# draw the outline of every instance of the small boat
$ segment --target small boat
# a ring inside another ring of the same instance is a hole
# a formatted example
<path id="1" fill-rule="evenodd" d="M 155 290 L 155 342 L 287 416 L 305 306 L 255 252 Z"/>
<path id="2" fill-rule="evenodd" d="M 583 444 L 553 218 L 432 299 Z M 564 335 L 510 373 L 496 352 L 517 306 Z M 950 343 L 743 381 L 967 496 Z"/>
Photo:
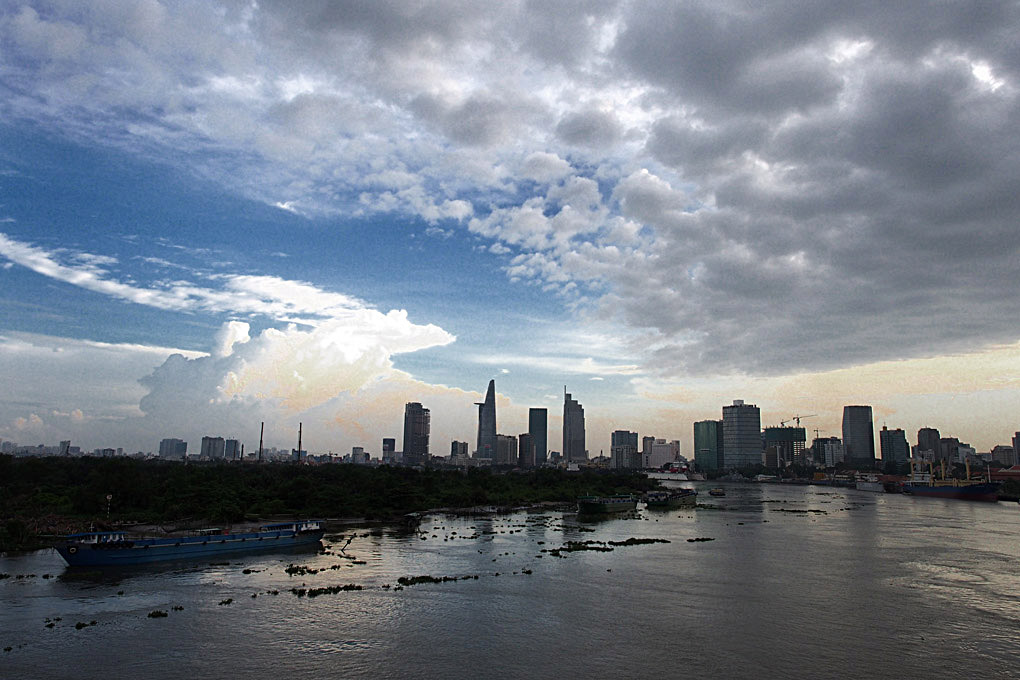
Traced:
<path id="1" fill-rule="evenodd" d="M 585 496 L 579 497 L 577 502 L 579 514 L 602 514 L 632 511 L 636 509 L 637 499 L 634 495 L 623 494 L 605 497 L 595 496 Z"/>
<path id="2" fill-rule="evenodd" d="M 56 549 L 69 566 L 106 566 L 133 565 L 175 560 L 202 559 L 236 553 L 271 550 L 318 543 L 325 532 L 319 520 L 298 520 L 261 526 L 257 531 L 234 533 L 213 529 L 200 530 L 191 535 L 135 538 L 122 531 L 91 532 L 68 535 Z"/>
<path id="3" fill-rule="evenodd" d="M 709 495 L 716 497 L 722 497 L 726 495 L 724 489 L 717 487 L 709 490 Z"/>
<path id="4" fill-rule="evenodd" d="M 689 481 L 689 477 L 686 472 L 676 471 L 659 471 L 646 473 L 647 478 L 663 481 Z"/>
<path id="5" fill-rule="evenodd" d="M 659 490 L 647 492 L 644 497 L 645 502 L 647 507 L 651 509 L 667 509 L 683 507 L 692 507 L 696 505 L 697 497 L 697 491 L 692 489 L 676 489 L 672 490 Z"/>
<path id="6" fill-rule="evenodd" d="M 862 491 L 881 493 L 885 493 L 885 487 L 879 475 L 872 473 L 860 474 L 856 476 L 855 489 Z"/>

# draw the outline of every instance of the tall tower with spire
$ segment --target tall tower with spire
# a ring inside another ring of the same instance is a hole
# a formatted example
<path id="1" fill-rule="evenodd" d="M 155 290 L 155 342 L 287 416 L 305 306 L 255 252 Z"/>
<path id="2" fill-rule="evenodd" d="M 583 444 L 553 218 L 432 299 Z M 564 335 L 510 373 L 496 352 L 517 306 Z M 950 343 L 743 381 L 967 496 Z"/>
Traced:
<path id="1" fill-rule="evenodd" d="M 496 451 L 496 416 L 494 380 L 490 380 L 484 401 L 476 404 L 479 408 L 478 415 L 478 425 L 477 444 L 475 454 L 475 458 L 494 458 Z"/>

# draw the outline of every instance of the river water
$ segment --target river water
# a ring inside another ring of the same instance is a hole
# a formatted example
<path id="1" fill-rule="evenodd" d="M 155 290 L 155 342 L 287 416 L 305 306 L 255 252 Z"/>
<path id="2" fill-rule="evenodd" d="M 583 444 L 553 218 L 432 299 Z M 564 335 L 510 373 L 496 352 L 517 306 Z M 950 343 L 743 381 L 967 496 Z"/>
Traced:
<path id="1" fill-rule="evenodd" d="M 67 569 L 53 550 L 1 559 L 0 635 L 0 678 L 412 678 L 716 677 L 737 678 L 1020 678 L 1020 507 L 802 486 L 731 484 L 724 498 L 709 498 L 706 485 L 687 484 L 700 490 L 701 507 L 583 523 L 570 513 L 536 512 L 484 517 L 432 516 L 414 534 L 361 528 L 342 554 L 352 529 L 326 538 L 327 551 L 237 556 L 228 563 L 147 567 L 119 573 L 80 573 Z M 593 548 L 634 537 L 670 541 L 555 554 L 548 552 L 570 541 L 595 541 Z M 397 589 L 398 578 L 419 575 L 458 577 L 456 582 L 422 583 Z M 345 585 L 358 584 L 363 589 L 300 597 L 291 590 Z M 288 575 L 290 563 L 319 571 Z M 167 617 L 149 618 L 152 610 L 167 611 Z"/>

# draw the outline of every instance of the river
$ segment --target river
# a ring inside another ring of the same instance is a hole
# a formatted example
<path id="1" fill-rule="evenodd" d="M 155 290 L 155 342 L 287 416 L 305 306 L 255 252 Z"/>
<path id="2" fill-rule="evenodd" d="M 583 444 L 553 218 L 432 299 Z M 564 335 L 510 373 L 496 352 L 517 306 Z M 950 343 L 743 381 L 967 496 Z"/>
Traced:
<path id="1" fill-rule="evenodd" d="M 429 516 L 416 533 L 360 528 L 342 553 L 352 530 L 326 536 L 327 551 L 240 556 L 227 563 L 157 566 L 112 573 L 70 571 L 53 550 L 0 558 L 0 639 L 0 678 L 252 678 L 628 678 L 643 677 L 772 678 L 1020 678 L 1020 507 L 805 486 L 730 484 L 724 498 L 709 498 L 706 485 L 691 483 L 705 507 L 687 510 L 641 511 L 634 516 L 583 524 L 571 512 L 528 512 L 486 517 Z M 291 591 L 347 585 L 363 589 L 301 597 Z M 399 577 L 458 577 L 456 581 L 398 586 Z M 597 550 L 549 553 L 569 541 L 592 541 Z M 626 538 L 651 538 L 667 542 L 611 547 Z M 288 575 L 290 564 L 316 571 Z"/>

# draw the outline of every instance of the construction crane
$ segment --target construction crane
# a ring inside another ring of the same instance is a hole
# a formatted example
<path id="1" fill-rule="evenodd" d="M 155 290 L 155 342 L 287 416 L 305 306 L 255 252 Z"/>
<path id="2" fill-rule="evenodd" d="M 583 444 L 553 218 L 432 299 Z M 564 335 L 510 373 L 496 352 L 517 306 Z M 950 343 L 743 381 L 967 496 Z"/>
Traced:
<path id="1" fill-rule="evenodd" d="M 781 421 L 781 426 L 785 427 L 787 423 L 792 422 L 796 422 L 796 426 L 800 428 L 800 420 L 812 417 L 816 417 L 817 414 L 811 414 L 809 415 L 798 415 L 784 421 Z"/>

